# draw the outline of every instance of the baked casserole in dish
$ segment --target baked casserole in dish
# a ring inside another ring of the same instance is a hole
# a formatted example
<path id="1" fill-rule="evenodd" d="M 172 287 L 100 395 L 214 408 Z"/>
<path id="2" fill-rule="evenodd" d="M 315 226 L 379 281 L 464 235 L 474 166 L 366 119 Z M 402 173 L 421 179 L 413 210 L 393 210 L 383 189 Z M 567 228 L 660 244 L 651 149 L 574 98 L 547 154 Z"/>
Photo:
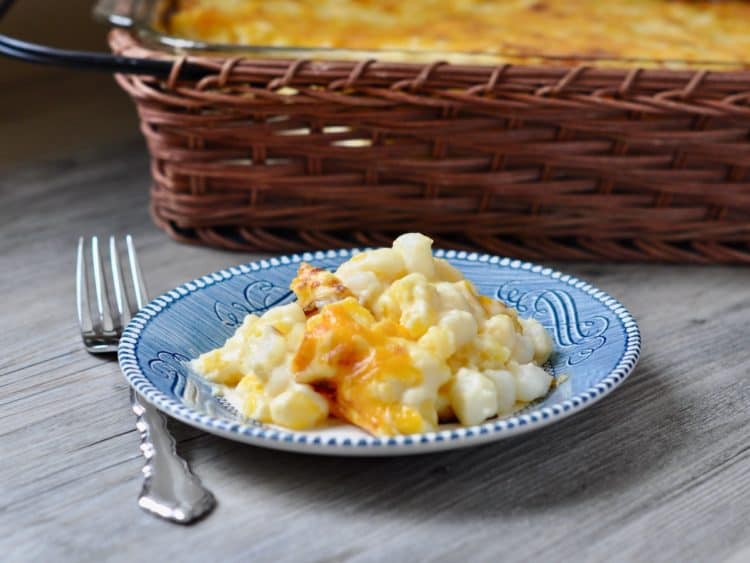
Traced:
<path id="1" fill-rule="evenodd" d="M 750 51 L 750 1 L 635 0 L 604 2 L 596 0 L 314 0 L 168 0 L 161 3 L 153 25 L 165 35 L 211 45 L 262 46 L 276 48 L 311 48 L 398 53 L 414 57 L 426 52 L 443 54 L 460 61 L 460 55 L 499 60 L 538 57 L 578 60 L 626 61 L 630 64 L 662 64 L 677 67 L 712 64 L 741 65 Z"/>

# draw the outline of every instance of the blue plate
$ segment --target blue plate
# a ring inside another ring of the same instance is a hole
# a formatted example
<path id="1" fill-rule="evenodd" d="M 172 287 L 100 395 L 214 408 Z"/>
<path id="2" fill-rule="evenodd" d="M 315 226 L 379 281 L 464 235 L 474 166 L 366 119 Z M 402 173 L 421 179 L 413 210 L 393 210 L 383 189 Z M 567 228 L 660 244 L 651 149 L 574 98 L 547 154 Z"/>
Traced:
<path id="1" fill-rule="evenodd" d="M 636 322 L 625 308 L 609 295 L 574 277 L 530 263 L 474 253 L 437 250 L 435 255 L 447 259 L 468 277 L 482 294 L 496 297 L 517 308 L 521 316 L 537 318 L 553 335 L 555 351 L 546 367 L 560 382 L 546 398 L 511 416 L 468 427 L 445 425 L 438 432 L 378 439 L 348 424 L 334 423 L 321 430 L 297 432 L 244 419 L 223 399 L 212 394 L 208 384 L 188 370 L 186 363 L 206 351 L 222 345 L 250 312 L 261 313 L 271 307 L 294 300 L 288 286 L 302 260 L 331 270 L 348 259 L 358 250 L 341 250 L 272 258 L 216 272 L 175 288 L 145 306 L 126 328 L 119 347 L 119 362 L 127 380 L 148 402 L 183 422 L 224 437 L 256 445 L 308 453 L 346 455 L 400 455 L 450 449 L 493 441 L 551 424 L 592 404 L 622 383 L 635 366 L 640 352 L 640 333 Z"/>

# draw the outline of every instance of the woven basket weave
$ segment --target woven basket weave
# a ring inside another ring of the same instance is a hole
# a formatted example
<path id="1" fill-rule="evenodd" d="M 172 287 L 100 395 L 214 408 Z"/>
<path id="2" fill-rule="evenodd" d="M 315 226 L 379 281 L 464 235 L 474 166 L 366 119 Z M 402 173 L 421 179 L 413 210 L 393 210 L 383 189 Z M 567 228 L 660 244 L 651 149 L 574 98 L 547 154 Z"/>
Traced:
<path id="1" fill-rule="evenodd" d="M 176 58 L 170 80 L 120 75 L 116 78 L 136 103 L 152 159 L 152 212 L 157 224 L 178 240 L 244 250 L 289 251 L 357 244 L 387 244 L 400 232 L 416 230 L 426 232 L 441 246 L 478 248 L 509 256 L 552 259 L 693 262 L 750 262 L 750 73 L 572 67 L 466 66 L 436 62 L 428 65 L 368 61 L 340 62 L 242 59 L 205 56 L 189 60 L 215 72 L 196 83 L 176 81 L 183 58 Z M 161 58 L 171 56 L 145 47 L 124 30 L 114 30 L 109 37 L 113 51 L 131 56 Z"/>

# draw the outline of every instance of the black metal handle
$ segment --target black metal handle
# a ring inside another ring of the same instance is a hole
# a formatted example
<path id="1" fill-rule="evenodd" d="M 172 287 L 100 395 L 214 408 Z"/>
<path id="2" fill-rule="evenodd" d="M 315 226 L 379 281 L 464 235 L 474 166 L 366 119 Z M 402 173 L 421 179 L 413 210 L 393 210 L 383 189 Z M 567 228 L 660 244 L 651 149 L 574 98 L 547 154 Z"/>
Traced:
<path id="1" fill-rule="evenodd" d="M 117 73 L 149 75 L 162 78 L 167 78 L 174 67 L 172 61 L 125 57 L 111 54 L 53 48 L 12 38 L 0 33 L 0 54 L 12 58 L 32 63 L 49 65 L 88 70 L 96 70 Z M 180 68 L 179 78 L 191 80 L 197 80 L 211 73 L 213 71 L 187 61 Z M 0 21 L 13 4 L 15 0 L 0 0 Z"/>

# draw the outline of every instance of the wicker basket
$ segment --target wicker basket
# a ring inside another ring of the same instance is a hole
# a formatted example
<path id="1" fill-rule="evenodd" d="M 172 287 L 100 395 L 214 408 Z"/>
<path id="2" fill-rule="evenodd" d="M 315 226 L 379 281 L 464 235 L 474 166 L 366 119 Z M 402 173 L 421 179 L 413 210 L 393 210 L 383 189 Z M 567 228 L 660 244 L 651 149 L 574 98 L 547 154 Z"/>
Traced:
<path id="1" fill-rule="evenodd" d="M 176 81 L 185 58 L 175 58 L 170 80 L 119 74 L 117 80 L 136 103 L 152 159 L 152 212 L 157 224 L 178 240 L 246 250 L 288 251 L 359 244 L 387 244 L 397 234 L 411 229 L 426 232 L 442 246 L 480 248 L 495 253 L 526 258 L 690 262 L 750 262 L 750 72 L 722 72 L 572 67 L 464 66 L 437 62 L 427 65 L 368 61 L 342 62 L 237 59 L 206 56 L 189 61 L 213 71 L 200 81 Z M 110 45 L 116 53 L 137 57 L 165 58 L 170 55 L 141 46 L 126 30 L 111 31 Z"/>

